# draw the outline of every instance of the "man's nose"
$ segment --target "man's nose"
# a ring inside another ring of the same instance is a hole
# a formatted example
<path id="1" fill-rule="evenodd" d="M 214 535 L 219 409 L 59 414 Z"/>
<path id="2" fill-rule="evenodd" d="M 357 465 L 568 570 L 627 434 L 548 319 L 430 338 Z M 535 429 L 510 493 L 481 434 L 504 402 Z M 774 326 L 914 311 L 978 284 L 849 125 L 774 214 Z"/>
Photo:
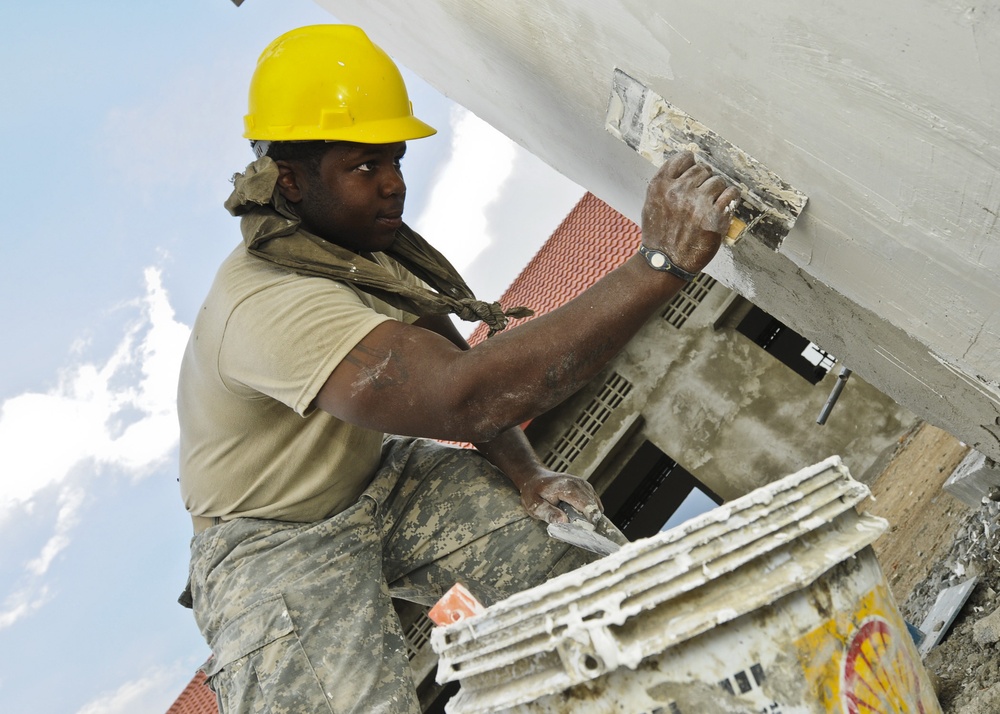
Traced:
<path id="1" fill-rule="evenodd" d="M 385 173 L 381 185 L 382 195 L 385 197 L 401 194 L 405 194 L 406 188 L 401 172 L 397 167 L 391 167 Z"/>

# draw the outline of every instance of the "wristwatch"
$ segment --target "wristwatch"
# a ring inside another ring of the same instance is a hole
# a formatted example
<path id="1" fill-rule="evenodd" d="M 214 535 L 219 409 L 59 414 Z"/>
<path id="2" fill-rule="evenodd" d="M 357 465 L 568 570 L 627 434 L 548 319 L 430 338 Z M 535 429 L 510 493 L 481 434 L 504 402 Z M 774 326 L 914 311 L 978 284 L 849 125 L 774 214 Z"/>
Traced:
<path id="1" fill-rule="evenodd" d="M 699 274 L 686 271 L 675 265 L 667 255 L 663 252 L 646 248 L 643 244 L 639 246 L 639 254 L 643 256 L 651 267 L 655 270 L 669 273 L 685 281 L 690 282 Z"/>

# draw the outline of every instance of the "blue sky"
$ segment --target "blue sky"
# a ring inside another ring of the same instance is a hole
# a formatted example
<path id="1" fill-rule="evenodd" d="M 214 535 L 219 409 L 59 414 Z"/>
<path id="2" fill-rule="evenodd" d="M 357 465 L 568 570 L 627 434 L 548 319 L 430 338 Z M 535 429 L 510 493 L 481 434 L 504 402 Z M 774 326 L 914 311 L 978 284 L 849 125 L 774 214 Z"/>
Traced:
<path id="1" fill-rule="evenodd" d="M 249 0 L 239 9 L 226 0 L 61 2 L 40 0 L 0 7 L 0 117 L 7 170 L 3 194 L 12 199 L 0 242 L 0 323 L 4 347 L 0 354 L 0 712 L 101 714 L 164 712 L 209 653 L 188 612 L 174 602 L 184 583 L 190 525 L 177 494 L 175 392 L 177 367 L 190 325 L 218 264 L 239 240 L 237 222 L 222 209 L 231 176 L 252 158 L 241 134 L 247 83 L 259 52 L 279 33 L 304 24 L 336 21 L 310 0 Z M 436 137 L 412 143 L 404 164 L 409 186 L 407 219 L 456 261 L 480 296 L 495 299 L 584 192 L 404 70 L 417 114 L 440 130 Z"/>

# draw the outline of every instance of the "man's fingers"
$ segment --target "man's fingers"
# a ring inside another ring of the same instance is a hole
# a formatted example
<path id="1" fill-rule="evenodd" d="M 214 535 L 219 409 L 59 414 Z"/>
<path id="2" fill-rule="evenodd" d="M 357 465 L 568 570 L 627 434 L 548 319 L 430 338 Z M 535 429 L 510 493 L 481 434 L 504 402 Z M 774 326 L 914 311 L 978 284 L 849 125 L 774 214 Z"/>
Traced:
<path id="1" fill-rule="evenodd" d="M 724 191 L 714 203 L 711 215 L 707 216 L 702 224 L 703 229 L 725 236 L 730 229 L 736 209 L 739 205 L 740 195 L 735 188 Z"/>
<path id="2" fill-rule="evenodd" d="M 717 199 L 729 186 L 728 182 L 723 178 L 717 174 L 711 175 L 711 176 L 700 185 L 701 189 L 714 199 Z"/>
<path id="3" fill-rule="evenodd" d="M 737 188 L 730 186 L 720 194 L 716 200 L 716 205 L 722 210 L 726 211 L 731 215 L 739 205 L 741 194 Z"/>
<path id="4" fill-rule="evenodd" d="M 739 200 L 741 196 L 739 189 L 733 186 L 729 186 L 719 197 L 719 202 L 727 204 Z"/>
<path id="5" fill-rule="evenodd" d="M 713 171 L 710 167 L 695 162 L 693 155 L 689 152 L 683 152 L 687 160 L 678 165 L 687 165 L 686 169 L 673 180 L 680 182 L 687 183 L 705 194 L 714 201 L 718 201 L 728 190 L 732 194 L 721 204 L 724 206 L 732 202 L 735 198 L 739 198 L 739 191 L 730 185 L 726 179 Z"/>
<path id="6" fill-rule="evenodd" d="M 602 511 L 600 501 L 591 485 L 583 479 L 564 474 L 551 473 L 532 487 L 522 487 L 522 501 L 527 512 L 535 518 L 552 523 L 563 523 L 568 521 L 565 513 L 559 508 L 560 503 L 568 504 L 592 522 L 599 521 Z"/>
<path id="7" fill-rule="evenodd" d="M 692 155 L 691 164 L 677 179 L 678 182 L 689 184 L 695 187 L 699 187 L 707 181 L 712 178 L 713 174 L 710 168 L 702 164 L 696 163 Z"/>
<path id="8" fill-rule="evenodd" d="M 690 150 L 673 154 L 667 165 L 670 170 L 666 174 L 675 180 L 680 179 L 690 182 L 692 185 L 701 187 L 710 192 L 716 197 L 730 187 L 729 182 L 707 165 L 697 162 Z"/>
<path id="9" fill-rule="evenodd" d="M 689 151 L 682 151 L 676 153 L 670 157 L 664 166 L 666 175 L 672 179 L 676 179 L 683 175 L 690 168 L 695 165 L 695 160 L 693 154 Z"/>
<path id="10" fill-rule="evenodd" d="M 595 492 L 591 490 L 580 489 L 571 492 L 567 492 L 561 499 L 570 505 L 580 513 L 589 521 L 593 523 L 598 521 L 603 511 L 603 506 L 600 501 Z"/>
<path id="11" fill-rule="evenodd" d="M 568 518 L 565 513 L 555 506 L 544 500 L 541 500 L 528 509 L 529 513 L 533 518 L 550 523 L 564 523 L 568 522 Z"/>

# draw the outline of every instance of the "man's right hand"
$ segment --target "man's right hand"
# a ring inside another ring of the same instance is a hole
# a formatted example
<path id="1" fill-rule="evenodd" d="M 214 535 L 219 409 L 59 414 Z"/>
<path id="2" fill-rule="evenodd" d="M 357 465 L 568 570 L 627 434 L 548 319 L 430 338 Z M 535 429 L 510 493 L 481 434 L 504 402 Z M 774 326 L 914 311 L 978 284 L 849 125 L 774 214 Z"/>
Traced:
<path id="1" fill-rule="evenodd" d="M 713 258 L 721 243 L 721 237 L 727 232 L 740 196 L 736 188 L 727 186 L 725 180 L 703 165 L 697 164 L 691 152 L 685 151 L 673 155 L 657 172 L 649 184 L 642 213 L 642 239 L 645 247 L 665 252 L 675 265 L 691 273 L 700 272 Z"/>

